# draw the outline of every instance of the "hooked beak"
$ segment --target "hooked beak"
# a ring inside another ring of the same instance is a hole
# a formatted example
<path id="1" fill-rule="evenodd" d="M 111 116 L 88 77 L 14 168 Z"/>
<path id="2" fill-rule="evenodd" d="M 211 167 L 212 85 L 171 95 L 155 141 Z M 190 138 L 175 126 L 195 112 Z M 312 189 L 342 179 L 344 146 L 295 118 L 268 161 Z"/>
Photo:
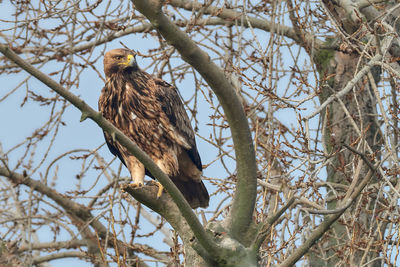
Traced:
<path id="1" fill-rule="evenodd" d="M 134 65 L 135 61 L 135 60 L 134 56 L 130 54 L 130 55 L 127 56 L 127 60 L 124 62 L 119 63 L 119 64 L 124 65 L 128 67 L 132 67 Z"/>

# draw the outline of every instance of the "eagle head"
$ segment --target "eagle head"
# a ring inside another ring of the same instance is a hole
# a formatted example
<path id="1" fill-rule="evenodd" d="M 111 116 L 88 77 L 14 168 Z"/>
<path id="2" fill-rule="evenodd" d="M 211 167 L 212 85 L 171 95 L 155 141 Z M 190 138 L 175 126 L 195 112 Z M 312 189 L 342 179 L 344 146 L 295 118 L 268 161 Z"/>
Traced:
<path id="1" fill-rule="evenodd" d="M 123 48 L 119 49 L 114 49 L 106 53 L 104 57 L 104 71 L 106 75 L 106 77 L 110 77 L 113 74 L 127 70 L 128 69 L 135 70 L 139 69 L 135 59 L 135 54 L 132 50 L 126 49 L 121 49 Z"/>

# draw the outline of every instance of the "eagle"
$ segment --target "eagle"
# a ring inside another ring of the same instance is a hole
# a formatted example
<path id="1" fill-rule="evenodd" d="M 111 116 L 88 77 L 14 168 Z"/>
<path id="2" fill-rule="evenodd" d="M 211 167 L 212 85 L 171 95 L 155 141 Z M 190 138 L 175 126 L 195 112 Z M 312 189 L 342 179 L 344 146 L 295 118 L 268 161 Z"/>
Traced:
<path id="1" fill-rule="evenodd" d="M 139 146 L 144 152 L 148 154 L 161 170 L 168 175 L 181 192 L 192 208 L 207 207 L 209 202 L 209 195 L 206 188 L 201 179 L 202 171 L 202 163 L 196 145 L 194 132 L 180 97 L 176 88 L 168 83 L 145 72 L 138 67 L 135 57 L 136 53 L 126 48 L 111 50 L 104 55 L 104 72 L 106 76 L 106 82 L 98 102 L 99 110 L 103 116 Z M 110 152 L 118 157 L 128 169 L 133 180 L 132 187 L 139 188 L 143 186 L 145 174 L 154 179 L 151 174 L 137 158 L 130 153 L 109 134 L 104 132 L 105 139 Z M 158 198 L 162 192 L 162 187 L 159 183 Z"/>

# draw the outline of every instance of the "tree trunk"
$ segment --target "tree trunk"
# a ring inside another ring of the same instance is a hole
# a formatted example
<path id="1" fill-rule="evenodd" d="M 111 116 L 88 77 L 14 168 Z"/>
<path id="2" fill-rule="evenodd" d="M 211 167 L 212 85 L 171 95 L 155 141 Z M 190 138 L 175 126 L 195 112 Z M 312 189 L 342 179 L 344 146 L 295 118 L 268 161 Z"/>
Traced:
<path id="1" fill-rule="evenodd" d="M 323 146 L 327 155 L 331 155 L 330 162 L 327 168 L 327 182 L 342 184 L 350 187 L 353 180 L 366 175 L 369 169 L 367 165 L 361 161 L 357 155 L 345 148 L 343 144 L 350 146 L 364 154 L 369 155 L 372 149 L 374 159 L 379 157 L 380 145 L 380 132 L 378 123 L 374 114 L 377 114 L 375 98 L 367 75 L 364 75 L 347 94 L 331 102 L 322 113 Z M 324 236 L 322 242 L 315 246 L 310 253 L 310 266 L 359 266 L 377 257 L 375 252 L 364 253 L 366 247 L 372 244 L 371 237 L 375 237 L 376 223 L 371 216 L 371 211 L 376 203 L 374 198 L 365 198 L 366 194 L 376 194 L 376 192 L 370 191 L 361 195 L 359 201 L 350 208 L 332 227 L 329 233 Z M 358 53 L 350 51 L 323 50 L 315 58 L 321 81 L 320 104 L 324 103 L 328 97 L 342 90 L 353 79 L 355 75 L 363 66 L 363 61 Z M 339 208 L 337 204 L 343 194 L 329 189 L 327 193 L 327 208 L 331 210 Z M 381 72 L 376 68 L 371 70 L 372 75 L 377 83 Z M 382 261 L 373 261 L 369 266 L 380 266 Z M 359 176 L 355 176 L 356 171 L 362 163 Z M 374 248 L 368 251 L 376 251 Z M 376 176 L 372 179 L 376 181 Z"/>

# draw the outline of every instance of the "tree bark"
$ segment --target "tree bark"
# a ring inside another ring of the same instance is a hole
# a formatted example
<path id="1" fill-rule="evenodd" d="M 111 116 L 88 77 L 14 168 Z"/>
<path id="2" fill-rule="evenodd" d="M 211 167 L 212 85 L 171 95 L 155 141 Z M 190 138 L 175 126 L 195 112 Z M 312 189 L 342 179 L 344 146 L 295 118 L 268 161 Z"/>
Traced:
<path id="1" fill-rule="evenodd" d="M 352 90 L 340 98 L 333 101 L 323 110 L 322 115 L 323 146 L 326 153 L 333 156 L 327 168 L 327 182 L 349 185 L 353 182 L 355 170 L 359 167 L 354 153 L 344 147 L 343 144 L 347 144 L 368 155 L 373 152 L 372 156 L 374 160 L 378 158 L 381 147 L 381 136 L 379 126 L 374 114 L 376 114 L 376 101 L 367 75 L 364 75 L 355 85 Z M 371 215 L 371 211 L 375 204 L 374 198 L 366 198 L 366 194 L 362 194 L 359 199 L 360 205 L 350 207 L 343 217 L 333 224 L 330 231 L 323 237 L 322 242 L 313 248 L 309 256 L 311 266 L 328 266 L 343 265 L 358 266 L 377 257 L 377 253 L 373 252 L 364 255 L 364 250 L 370 233 L 376 229 L 375 223 Z M 331 50 L 319 51 L 315 58 L 316 64 L 321 77 L 321 91 L 319 97 L 321 105 L 325 102 L 327 98 L 340 91 L 353 80 L 358 71 L 367 62 L 359 54 L 350 50 L 344 51 Z M 339 200 L 343 195 L 328 189 L 327 200 L 327 208 L 331 210 L 335 209 Z M 376 83 L 380 78 L 380 70 L 374 66 L 371 70 Z M 365 177 L 369 168 L 364 164 L 361 168 L 359 177 Z M 370 266 L 380 266 L 382 261 L 373 261 Z M 372 182 L 376 182 L 376 176 L 372 177 Z M 378 193 L 370 191 L 371 195 Z"/>

